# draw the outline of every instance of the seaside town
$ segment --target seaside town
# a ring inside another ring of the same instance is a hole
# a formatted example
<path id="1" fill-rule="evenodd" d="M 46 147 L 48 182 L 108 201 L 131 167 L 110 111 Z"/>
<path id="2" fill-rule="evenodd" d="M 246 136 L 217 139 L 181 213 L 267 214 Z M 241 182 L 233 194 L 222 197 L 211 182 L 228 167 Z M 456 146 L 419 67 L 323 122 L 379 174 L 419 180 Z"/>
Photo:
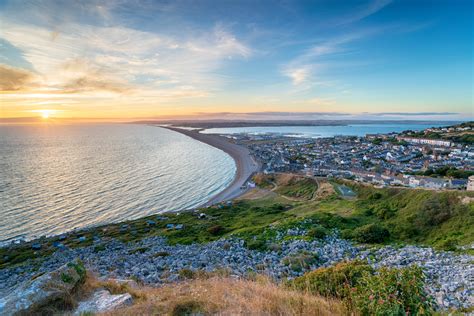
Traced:
<path id="1" fill-rule="evenodd" d="M 369 134 L 364 137 L 346 136 L 338 136 L 326 138 L 289 137 L 285 135 L 268 133 L 264 134 L 245 134 L 233 135 L 237 142 L 246 145 L 263 166 L 263 173 L 288 172 L 295 172 L 312 176 L 333 177 L 349 179 L 364 183 L 369 183 L 379 187 L 394 186 L 415 188 L 438 189 L 474 190 L 474 144 L 467 142 L 456 142 L 449 140 L 432 138 L 440 133 L 459 132 L 469 134 L 473 131 L 473 127 L 469 125 L 456 127 L 432 128 L 419 132 L 408 131 L 400 133 L 378 134 Z M 430 138 L 422 137 L 427 134 Z"/>
<path id="2" fill-rule="evenodd" d="M 297 284 L 315 273 L 330 273 L 334 269 L 349 265 L 350 269 L 364 262 L 365 270 L 395 273 L 413 273 L 418 266 L 423 270 L 423 281 L 419 287 L 426 295 L 427 308 L 434 311 L 471 311 L 473 306 L 472 242 L 464 243 L 462 238 L 470 238 L 470 219 L 468 213 L 474 197 L 470 191 L 474 191 L 474 149 L 469 137 L 473 130 L 472 122 L 467 125 L 413 132 L 368 135 L 361 137 L 339 136 L 328 138 L 306 138 L 272 134 L 245 134 L 228 136 L 243 147 L 227 141 L 224 137 L 185 130 L 180 132 L 223 149 L 225 143 L 229 152 L 239 146 L 242 151 L 236 153 L 251 160 L 248 150 L 258 160 L 262 173 L 275 180 L 274 188 L 256 187 L 256 177 L 239 190 L 250 199 L 224 200 L 215 204 L 182 212 L 166 212 L 129 221 L 79 229 L 56 236 L 42 237 L 36 240 L 14 242 L 0 254 L 2 273 L 0 277 L 0 315 L 3 311 L 8 315 L 28 309 L 43 298 L 33 294 L 52 282 L 80 287 L 81 277 L 77 271 L 90 271 L 97 275 L 99 284 L 122 282 L 133 284 L 117 294 L 102 292 L 76 304 L 74 314 L 115 310 L 132 305 L 140 306 L 140 300 L 131 296 L 133 288 L 142 288 L 143 293 L 153 291 L 149 287 L 174 287 L 183 281 L 191 282 L 200 275 L 208 279 L 220 271 L 235 280 L 245 280 L 251 275 L 260 274 L 279 284 Z M 341 183 L 354 182 L 335 179 L 320 179 L 308 182 L 313 176 L 354 180 L 377 188 L 355 184 L 360 189 L 364 186 L 371 194 L 359 194 Z M 413 190 L 387 190 L 382 187 L 431 188 L 419 196 L 419 200 L 412 203 L 410 193 L 418 193 Z M 443 135 L 434 139 L 440 132 L 462 134 L 462 141 L 454 141 Z M 406 222 L 402 216 L 407 209 L 415 218 Z M 77 275 L 74 279 L 65 281 L 63 275 Z M 433 222 L 430 210 L 440 214 Z M 413 239 L 436 235 L 436 239 Z M 454 226 L 448 229 L 442 227 L 443 222 Z M 21 300 L 27 302 L 21 306 L 15 303 Z M 16 291 L 9 293 L 10 289 L 19 286 Z M 262 194 L 255 200 L 253 194 Z"/>

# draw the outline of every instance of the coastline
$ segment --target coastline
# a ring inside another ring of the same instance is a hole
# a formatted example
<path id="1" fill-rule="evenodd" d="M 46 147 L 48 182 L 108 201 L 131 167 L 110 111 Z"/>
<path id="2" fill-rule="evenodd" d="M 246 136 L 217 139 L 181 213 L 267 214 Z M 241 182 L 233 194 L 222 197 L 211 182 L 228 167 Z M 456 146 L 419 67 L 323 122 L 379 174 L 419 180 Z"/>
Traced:
<path id="1" fill-rule="evenodd" d="M 221 150 L 231 156 L 236 165 L 236 172 L 233 180 L 225 189 L 214 196 L 207 202 L 198 207 L 206 207 L 228 200 L 235 199 L 247 191 L 240 188 L 251 178 L 251 176 L 259 170 L 259 166 L 252 156 L 247 148 L 233 143 L 223 136 L 208 134 L 203 134 L 195 130 L 189 130 L 167 126 L 157 126 L 159 127 L 168 129 L 182 134 Z"/>

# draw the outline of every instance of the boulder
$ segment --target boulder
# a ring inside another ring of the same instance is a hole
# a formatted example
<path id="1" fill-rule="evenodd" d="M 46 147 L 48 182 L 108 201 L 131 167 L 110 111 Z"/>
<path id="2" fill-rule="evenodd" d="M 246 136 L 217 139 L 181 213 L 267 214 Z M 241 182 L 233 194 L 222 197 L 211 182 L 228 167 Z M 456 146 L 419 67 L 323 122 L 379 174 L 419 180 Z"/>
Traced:
<path id="1" fill-rule="evenodd" d="M 86 271 L 82 263 L 76 261 L 67 264 L 52 272 L 41 275 L 31 280 L 21 284 L 8 295 L 0 299 L 0 315 L 34 314 L 43 307 L 49 307 L 53 304 L 63 301 L 85 280 Z"/>
<path id="2" fill-rule="evenodd" d="M 133 298 L 129 293 L 113 295 L 107 290 L 99 290 L 92 295 L 88 300 L 80 302 L 74 314 L 75 315 L 80 315 L 84 313 L 99 313 L 113 310 L 119 308 L 130 306 L 133 302 Z"/>

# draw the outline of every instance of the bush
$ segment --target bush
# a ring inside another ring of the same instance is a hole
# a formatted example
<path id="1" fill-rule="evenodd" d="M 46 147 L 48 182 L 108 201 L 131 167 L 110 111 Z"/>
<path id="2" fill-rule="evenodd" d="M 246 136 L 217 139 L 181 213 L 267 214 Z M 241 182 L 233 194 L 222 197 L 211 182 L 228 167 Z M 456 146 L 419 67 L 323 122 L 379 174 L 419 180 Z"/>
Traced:
<path id="1" fill-rule="evenodd" d="M 205 311 L 204 305 L 202 302 L 193 300 L 188 300 L 181 302 L 177 302 L 173 307 L 170 313 L 170 315 L 175 316 L 196 315 L 202 315 L 206 314 Z"/>
<path id="2" fill-rule="evenodd" d="M 434 195 L 425 201 L 420 209 L 420 212 L 418 218 L 418 224 L 424 227 L 430 227 L 437 226 L 446 221 L 452 216 L 452 210 L 454 203 L 451 203 L 449 196 L 445 195 Z"/>
<path id="3" fill-rule="evenodd" d="M 454 251 L 456 250 L 458 246 L 458 242 L 456 239 L 452 238 L 449 238 L 445 240 L 440 244 L 440 248 L 447 251 Z"/>
<path id="4" fill-rule="evenodd" d="M 211 235 L 216 236 L 221 235 L 224 231 L 224 227 L 223 227 L 220 225 L 216 225 L 211 227 L 210 228 L 209 226 L 208 231 Z"/>
<path id="5" fill-rule="evenodd" d="M 353 261 L 340 263 L 334 266 L 326 268 L 320 268 L 295 279 L 287 284 L 293 289 L 342 300 L 348 310 L 358 315 L 417 315 L 430 314 L 433 308 L 433 302 L 424 289 L 424 276 L 422 270 L 416 266 L 398 269 L 394 268 L 382 268 L 376 272 L 368 264 L 362 261 Z"/>
<path id="6" fill-rule="evenodd" d="M 358 279 L 356 287 L 351 290 L 350 300 L 353 308 L 362 315 L 417 315 L 430 314 L 433 307 L 432 300 L 427 294 L 424 289 L 424 276 L 422 271 L 417 265 L 401 269 L 391 268 L 382 268 L 376 274 L 364 273 L 362 277 Z"/>
<path id="7" fill-rule="evenodd" d="M 178 274 L 181 279 L 194 279 L 196 276 L 196 272 L 190 269 L 185 268 L 180 270 L 179 270 Z"/>
<path id="8" fill-rule="evenodd" d="M 267 245 L 265 240 L 260 239 L 256 239 L 254 240 L 248 241 L 246 244 L 247 248 L 251 250 L 258 250 L 263 251 L 267 249 Z"/>
<path id="9" fill-rule="evenodd" d="M 366 263 L 362 261 L 353 261 L 349 262 L 343 262 L 331 267 L 324 268 L 320 268 L 295 279 L 289 283 L 289 286 L 296 289 L 328 297 L 344 298 L 348 296 L 349 290 L 357 284 L 358 280 L 362 277 L 363 273 L 368 272 L 372 273 L 373 269 Z"/>
<path id="10" fill-rule="evenodd" d="M 325 228 L 319 225 L 317 225 L 309 230 L 307 234 L 308 236 L 319 239 L 322 239 L 327 236 L 328 232 Z"/>
<path id="11" fill-rule="evenodd" d="M 317 263 L 319 259 L 318 255 L 313 253 L 305 252 L 299 252 L 301 253 L 294 254 L 283 258 L 282 263 L 287 266 L 289 266 L 291 270 L 296 271 L 301 271 L 304 269 L 309 269 L 311 265 L 313 265 Z"/>
<path id="12" fill-rule="evenodd" d="M 354 238 L 358 241 L 364 243 L 380 243 L 385 241 L 389 236 L 389 231 L 385 228 L 377 224 L 369 224 L 358 228 L 354 230 Z"/>

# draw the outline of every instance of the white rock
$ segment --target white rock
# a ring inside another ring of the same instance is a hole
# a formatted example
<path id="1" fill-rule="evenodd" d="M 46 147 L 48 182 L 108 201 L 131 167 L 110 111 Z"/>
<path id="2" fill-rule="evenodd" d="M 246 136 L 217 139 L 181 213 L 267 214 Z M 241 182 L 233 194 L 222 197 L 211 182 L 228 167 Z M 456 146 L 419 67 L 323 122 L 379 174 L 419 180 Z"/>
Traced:
<path id="1" fill-rule="evenodd" d="M 75 315 L 79 315 L 86 312 L 98 313 L 103 312 L 109 311 L 127 306 L 130 306 L 133 302 L 133 298 L 129 293 L 114 295 L 110 294 L 110 292 L 106 290 L 101 290 L 96 292 L 95 292 L 91 298 L 85 301 L 80 302 L 74 314 Z"/>

